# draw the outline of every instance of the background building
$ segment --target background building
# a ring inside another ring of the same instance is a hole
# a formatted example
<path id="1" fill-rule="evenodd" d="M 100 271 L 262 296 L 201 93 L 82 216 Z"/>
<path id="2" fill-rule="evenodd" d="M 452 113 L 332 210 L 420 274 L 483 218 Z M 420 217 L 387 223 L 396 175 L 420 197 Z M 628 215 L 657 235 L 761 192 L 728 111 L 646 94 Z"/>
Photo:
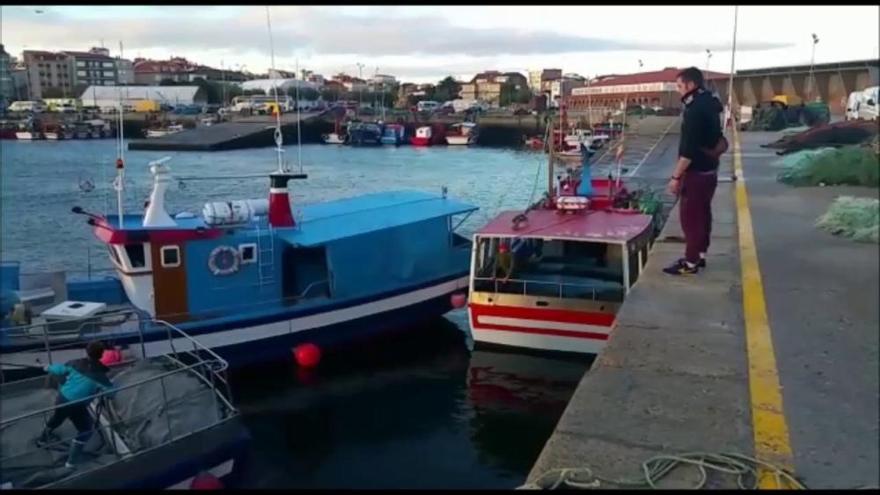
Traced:
<path id="1" fill-rule="evenodd" d="M 15 92 L 15 87 L 12 72 L 12 60 L 10 55 L 5 51 L 4 46 L 0 43 L 0 111 L 5 110 L 11 103 L 17 99 Z"/>
<path id="2" fill-rule="evenodd" d="M 26 70 L 26 83 L 29 100 L 38 100 L 44 98 L 74 96 L 73 72 L 70 58 L 65 53 L 55 53 L 46 51 L 26 50 L 23 53 L 23 63 Z"/>
<path id="3" fill-rule="evenodd" d="M 118 78 L 115 58 L 109 57 L 109 50 L 105 48 L 93 47 L 87 52 L 67 51 L 61 52 L 68 57 L 68 63 L 71 68 L 72 86 L 82 88 L 93 85 L 107 85 L 112 86 L 118 84 Z"/>
<path id="4" fill-rule="evenodd" d="M 117 83 L 121 85 L 131 85 L 135 84 L 135 80 L 133 64 L 132 60 L 122 59 L 116 59 L 117 79 Z"/>
<path id="5" fill-rule="evenodd" d="M 517 72 L 511 72 L 488 71 L 476 74 L 469 83 L 462 84 L 459 94 L 460 98 L 468 100 L 481 100 L 486 102 L 493 106 L 497 107 L 502 105 L 502 92 L 506 89 L 512 92 L 522 91 L 528 88 L 528 81 L 526 77 Z"/>
<path id="6" fill-rule="evenodd" d="M 628 106 L 644 105 L 650 107 L 677 108 L 681 106 L 680 97 L 677 92 L 675 82 L 678 74 L 682 69 L 669 67 L 660 71 L 646 72 L 633 74 L 601 76 L 586 86 L 572 89 L 568 104 L 571 109 L 587 109 L 589 105 L 596 107 L 621 108 L 624 103 Z M 721 73 L 703 71 L 709 87 L 715 87 L 717 82 L 727 81 L 728 75 Z"/>

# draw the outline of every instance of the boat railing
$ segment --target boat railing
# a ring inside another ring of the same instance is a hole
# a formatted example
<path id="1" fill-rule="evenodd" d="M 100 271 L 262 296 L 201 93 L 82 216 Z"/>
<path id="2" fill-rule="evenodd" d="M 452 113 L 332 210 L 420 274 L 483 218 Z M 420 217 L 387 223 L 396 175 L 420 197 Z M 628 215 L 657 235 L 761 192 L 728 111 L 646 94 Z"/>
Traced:
<path id="1" fill-rule="evenodd" d="M 493 293 L 529 295 L 563 298 L 570 299 L 586 299 L 598 301 L 601 293 L 611 291 L 620 293 L 621 301 L 625 290 L 593 284 L 520 279 L 506 279 L 494 277 L 474 277 L 474 292 L 486 291 L 485 287 L 491 287 Z M 589 297 L 567 295 L 566 289 L 572 289 L 580 292 L 589 290 Z M 548 287 L 552 290 L 539 293 L 529 290 L 530 287 Z"/>
<path id="2" fill-rule="evenodd" d="M 231 401 L 230 389 L 225 374 L 228 363 L 181 330 L 166 322 L 152 321 L 157 325 L 166 327 L 174 352 L 151 359 L 163 363 L 167 371 L 106 391 L 97 393 L 83 400 L 96 418 L 92 431 L 99 434 L 112 457 L 104 462 L 91 463 L 61 479 L 66 480 L 75 476 L 79 476 L 138 454 L 164 446 L 184 437 L 212 427 L 237 415 L 237 411 Z M 173 424 L 169 412 L 173 407 L 184 406 L 200 393 L 211 394 L 215 416 L 199 416 L 211 418 L 196 430 Z M 8 432 L 17 427 L 24 432 L 38 434 L 61 405 L 53 405 L 0 420 L 0 431 Z M 112 399 L 129 391 L 144 390 L 147 386 L 162 393 L 151 406 L 123 418 L 115 407 Z M 29 441 L 26 446 L 9 453 L 0 452 L 0 466 L 14 470 L 19 459 L 43 450 L 63 450 L 76 435 L 75 431 L 70 437 L 58 439 L 40 447 Z M 18 391 L 44 388 L 45 375 L 1 384 L 0 394 L 9 401 Z M 169 398 L 169 382 L 182 375 L 197 379 L 206 386 L 200 392 Z M 142 445 L 138 437 L 143 426 L 149 421 L 161 430 L 160 440 L 153 445 Z M 185 345 L 174 345 L 173 340 L 184 339 Z M 132 364 L 132 360 L 119 365 L 121 369 Z M 15 475 L 7 472 L 3 477 L 6 481 Z M 49 484 L 60 480 L 55 478 Z"/>

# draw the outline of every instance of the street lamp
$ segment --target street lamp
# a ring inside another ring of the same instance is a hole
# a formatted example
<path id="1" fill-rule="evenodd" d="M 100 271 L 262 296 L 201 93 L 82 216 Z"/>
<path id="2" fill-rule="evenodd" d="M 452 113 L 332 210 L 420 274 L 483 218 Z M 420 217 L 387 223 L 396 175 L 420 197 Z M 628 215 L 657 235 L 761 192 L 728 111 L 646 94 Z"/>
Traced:
<path id="1" fill-rule="evenodd" d="M 814 33 L 811 34 L 812 40 L 811 60 L 810 65 L 810 88 L 809 97 L 811 100 L 813 93 L 816 82 L 814 72 L 814 62 L 816 45 L 818 44 L 819 40 L 818 36 Z"/>
<path id="2" fill-rule="evenodd" d="M 712 53 L 710 49 L 706 49 L 707 58 L 706 61 L 706 70 L 708 73 L 710 65 L 710 61 L 712 54 Z"/>
<path id="3" fill-rule="evenodd" d="M 363 87 L 362 83 L 358 83 L 359 90 L 358 111 L 358 116 L 360 111 L 362 104 L 362 95 Z M 359 72 L 359 77 L 358 75 L 359 80 L 362 80 L 362 70 L 365 65 L 359 62 L 356 65 L 358 66 Z"/>

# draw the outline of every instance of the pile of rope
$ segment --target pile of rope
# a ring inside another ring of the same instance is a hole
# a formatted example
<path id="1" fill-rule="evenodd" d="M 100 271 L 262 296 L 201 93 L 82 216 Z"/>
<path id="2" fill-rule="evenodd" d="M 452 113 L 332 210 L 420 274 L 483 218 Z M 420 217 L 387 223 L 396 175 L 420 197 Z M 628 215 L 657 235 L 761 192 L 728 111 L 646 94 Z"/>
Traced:
<path id="1" fill-rule="evenodd" d="M 592 489 L 615 488 L 645 488 L 658 489 L 657 484 L 668 475 L 684 465 L 696 468 L 700 477 L 692 486 L 675 488 L 694 489 L 703 489 L 709 480 L 709 472 L 736 477 L 737 486 L 741 489 L 757 489 L 759 480 L 759 470 L 775 478 L 777 488 L 806 489 L 806 486 L 785 470 L 779 467 L 742 454 L 730 453 L 715 454 L 711 453 L 695 452 L 676 455 L 660 455 L 653 457 L 642 463 L 642 477 L 635 479 L 611 479 L 596 475 L 589 467 L 554 469 L 543 474 L 534 481 L 523 485 L 516 489 Z"/>
<path id="2" fill-rule="evenodd" d="M 818 219 L 816 225 L 834 235 L 845 237 L 860 242 L 880 242 L 880 201 L 873 198 L 858 198 L 850 196 L 840 196 L 830 206 L 828 211 Z"/>

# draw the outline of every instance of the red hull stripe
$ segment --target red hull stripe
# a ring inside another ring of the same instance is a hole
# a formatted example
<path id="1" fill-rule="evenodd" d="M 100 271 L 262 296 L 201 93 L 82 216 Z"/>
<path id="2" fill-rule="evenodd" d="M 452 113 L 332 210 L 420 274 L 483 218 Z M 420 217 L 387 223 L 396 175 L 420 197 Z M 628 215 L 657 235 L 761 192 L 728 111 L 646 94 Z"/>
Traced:
<path id="1" fill-rule="evenodd" d="M 610 335 L 601 333 L 548 329 L 527 328 L 517 327 L 513 327 L 501 325 L 492 325 L 478 324 L 473 326 L 475 330 L 495 330 L 534 334 L 558 336 L 585 339 L 600 340 L 604 341 L 608 339 Z"/>
<path id="2" fill-rule="evenodd" d="M 194 229 L 126 229 L 120 230 L 109 225 L 105 219 L 100 219 L 94 227 L 94 234 L 100 240 L 108 244 L 129 244 L 147 242 L 162 244 L 178 244 L 186 241 L 217 238 L 223 234 L 222 230 L 213 228 L 200 230 Z"/>
<path id="3" fill-rule="evenodd" d="M 614 323 L 615 315 L 607 313 L 588 312 L 539 308 L 528 308 L 509 306 L 498 306 L 480 305 L 471 303 L 470 308 L 474 316 L 493 316 L 559 322 L 566 323 L 587 324 L 601 326 L 610 326 Z"/>

